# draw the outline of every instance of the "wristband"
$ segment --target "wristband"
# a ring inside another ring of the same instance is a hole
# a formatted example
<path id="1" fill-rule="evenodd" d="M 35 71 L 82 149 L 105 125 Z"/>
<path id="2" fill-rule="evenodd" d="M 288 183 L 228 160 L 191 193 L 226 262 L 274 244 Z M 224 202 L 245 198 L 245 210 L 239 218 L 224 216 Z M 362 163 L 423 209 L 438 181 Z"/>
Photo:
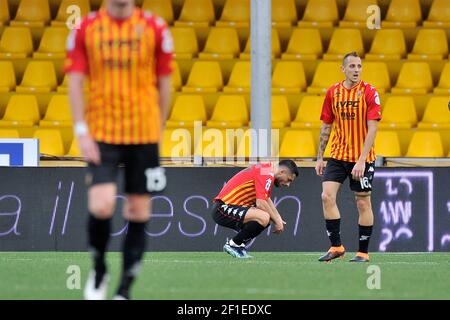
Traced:
<path id="1" fill-rule="evenodd" d="M 88 128 L 85 122 L 79 121 L 81 122 L 76 122 L 74 126 L 74 131 L 76 136 L 82 136 L 88 134 Z"/>

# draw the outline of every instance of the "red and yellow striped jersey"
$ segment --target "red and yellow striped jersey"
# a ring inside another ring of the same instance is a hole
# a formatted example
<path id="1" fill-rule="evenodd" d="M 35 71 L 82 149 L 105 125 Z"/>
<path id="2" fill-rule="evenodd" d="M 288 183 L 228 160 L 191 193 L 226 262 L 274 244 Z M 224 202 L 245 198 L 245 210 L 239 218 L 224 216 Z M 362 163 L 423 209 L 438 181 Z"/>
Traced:
<path id="1" fill-rule="evenodd" d="M 110 16 L 104 7 L 97 12 L 92 13 L 83 19 L 78 29 L 71 30 L 67 42 L 67 57 L 65 63 L 65 72 L 80 72 L 86 74 L 89 79 L 89 101 L 85 111 L 85 117 L 91 134 L 95 140 L 113 144 L 141 144 L 158 142 L 160 137 L 160 120 L 159 99 L 157 87 L 158 77 L 168 75 L 172 72 L 172 60 L 173 42 L 168 28 L 164 20 L 136 7 L 131 16 L 125 19 L 118 19 Z"/>
<path id="2" fill-rule="evenodd" d="M 274 182 L 274 178 L 273 167 L 271 163 L 262 163 L 260 164 L 253 165 L 239 172 L 228 181 L 214 200 L 221 200 L 225 203 L 228 204 L 244 206 L 256 206 L 256 199 L 266 200 L 271 194 Z"/>
<path id="3" fill-rule="evenodd" d="M 374 87 L 364 81 L 360 81 L 357 85 L 349 89 L 345 88 L 342 82 L 334 85 L 328 89 L 323 105 L 320 119 L 324 122 L 328 124 L 334 123 L 334 136 L 331 147 L 331 157 L 338 160 L 353 162 L 357 162 L 361 154 L 368 129 L 367 120 L 381 120 L 380 101 L 378 93 Z M 373 162 L 376 158 L 373 145 L 365 162 Z"/>

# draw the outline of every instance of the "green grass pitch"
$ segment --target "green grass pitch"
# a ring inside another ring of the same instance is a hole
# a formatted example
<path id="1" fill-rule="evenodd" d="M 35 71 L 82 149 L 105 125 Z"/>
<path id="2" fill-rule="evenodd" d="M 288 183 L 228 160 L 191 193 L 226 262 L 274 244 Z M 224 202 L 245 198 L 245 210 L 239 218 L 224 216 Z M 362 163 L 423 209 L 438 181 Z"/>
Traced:
<path id="1" fill-rule="evenodd" d="M 162 252 L 158 253 L 146 253 L 141 270 L 141 275 L 133 289 L 132 294 L 134 299 L 262 299 L 285 299 L 289 300 L 308 299 L 450 299 L 450 253 L 371 253 L 371 263 L 364 264 L 347 262 L 352 255 L 348 253 L 343 261 L 334 261 L 329 264 L 317 262 L 319 253 L 281 253 L 253 252 L 254 259 L 240 260 L 233 258 L 222 252 Z M 2 252 L 0 256 L 0 299 L 82 299 L 82 289 L 67 289 L 68 269 L 71 265 L 79 266 L 81 278 L 81 287 L 83 287 L 91 263 L 89 253 L 35 252 Z M 114 292 L 119 276 L 121 257 L 119 253 L 108 253 L 108 264 L 111 275 L 109 298 Z M 368 289 L 367 282 L 372 273 L 367 273 L 370 265 L 379 266 L 381 289 Z"/>

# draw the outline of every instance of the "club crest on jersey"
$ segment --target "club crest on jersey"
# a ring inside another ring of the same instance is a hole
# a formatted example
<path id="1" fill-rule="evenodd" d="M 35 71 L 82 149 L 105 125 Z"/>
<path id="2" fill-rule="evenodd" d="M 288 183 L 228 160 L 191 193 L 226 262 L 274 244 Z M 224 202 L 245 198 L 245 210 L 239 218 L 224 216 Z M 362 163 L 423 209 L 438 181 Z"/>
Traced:
<path id="1" fill-rule="evenodd" d="M 357 98 L 359 99 L 362 95 L 362 91 L 360 90 L 358 90 L 357 93 Z"/>

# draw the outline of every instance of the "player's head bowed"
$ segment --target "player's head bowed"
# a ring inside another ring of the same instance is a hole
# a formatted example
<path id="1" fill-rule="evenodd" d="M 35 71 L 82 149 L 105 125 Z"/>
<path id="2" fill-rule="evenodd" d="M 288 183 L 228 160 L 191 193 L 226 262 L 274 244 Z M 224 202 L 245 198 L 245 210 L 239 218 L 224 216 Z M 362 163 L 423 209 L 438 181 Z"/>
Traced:
<path id="1" fill-rule="evenodd" d="M 278 165 L 278 167 L 275 171 L 274 176 L 275 177 L 274 184 L 277 187 L 284 186 L 289 187 L 289 186 L 299 175 L 298 167 L 297 166 L 294 161 L 290 160 L 281 160 Z"/>

